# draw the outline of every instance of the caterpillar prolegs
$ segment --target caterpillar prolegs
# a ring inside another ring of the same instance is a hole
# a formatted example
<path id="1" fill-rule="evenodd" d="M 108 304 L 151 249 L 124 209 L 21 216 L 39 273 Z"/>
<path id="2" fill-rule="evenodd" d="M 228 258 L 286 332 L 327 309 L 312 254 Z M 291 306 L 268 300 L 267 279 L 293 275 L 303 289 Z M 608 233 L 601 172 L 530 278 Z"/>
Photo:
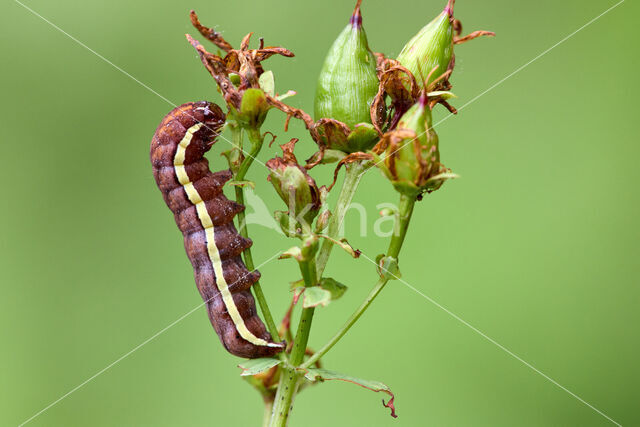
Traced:
<path id="1" fill-rule="evenodd" d="M 205 101 L 183 104 L 170 112 L 161 122 L 152 138 L 150 154 L 155 180 L 183 235 L 185 248 L 193 267 L 196 284 L 201 295 L 206 304 L 210 320 L 225 348 L 231 353 L 240 357 L 253 358 L 271 356 L 283 350 L 284 343 L 274 343 L 257 313 L 255 301 L 249 288 L 261 277 L 258 271 L 249 272 L 243 262 L 241 253 L 252 245 L 252 241 L 241 236 L 233 225 L 233 218 L 246 207 L 226 198 L 222 190 L 223 186 L 232 176 L 230 169 L 212 173 L 204 156 L 214 143 L 225 121 L 225 115 L 217 105 Z"/>

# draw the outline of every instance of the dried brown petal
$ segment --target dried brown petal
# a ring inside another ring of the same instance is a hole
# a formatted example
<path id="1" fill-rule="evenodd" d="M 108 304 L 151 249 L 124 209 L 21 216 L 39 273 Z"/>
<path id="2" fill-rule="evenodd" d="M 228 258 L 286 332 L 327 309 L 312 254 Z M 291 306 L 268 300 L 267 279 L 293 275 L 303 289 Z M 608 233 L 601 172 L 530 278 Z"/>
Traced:
<path id="1" fill-rule="evenodd" d="M 233 49 L 231 45 L 223 38 L 221 34 L 217 32 L 213 29 L 202 25 L 199 21 L 198 17 L 195 11 L 191 9 L 190 14 L 190 18 L 193 26 L 206 38 L 212 42 L 221 49 L 226 52 L 228 52 Z"/>

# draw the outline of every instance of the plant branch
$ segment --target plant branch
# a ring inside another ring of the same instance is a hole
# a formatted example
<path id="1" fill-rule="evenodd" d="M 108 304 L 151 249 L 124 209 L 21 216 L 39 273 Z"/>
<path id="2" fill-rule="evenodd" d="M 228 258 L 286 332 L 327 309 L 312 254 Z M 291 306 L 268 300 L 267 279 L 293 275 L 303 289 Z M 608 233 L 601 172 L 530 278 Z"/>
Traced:
<path id="1" fill-rule="evenodd" d="M 329 341 L 304 363 L 299 367 L 303 369 L 310 367 L 315 363 L 325 354 L 340 340 L 362 315 L 390 280 L 388 275 L 384 275 L 377 282 L 363 302 Z M 397 220 L 394 226 L 394 232 L 386 255 L 397 259 L 404 241 L 415 203 L 415 198 L 402 195 L 400 198 L 400 203 Z"/>
<path id="2" fill-rule="evenodd" d="M 301 375 L 296 367 L 302 363 L 306 351 L 310 330 L 314 313 L 314 307 L 309 307 L 302 310 L 298 327 L 290 357 L 290 365 L 282 367 L 280 383 L 279 383 L 276 395 L 270 427 L 286 427 L 296 393 L 301 379 Z M 313 286 L 317 284 L 315 257 L 309 259 L 299 261 L 300 270 L 305 283 L 305 287 Z"/>
<path id="3" fill-rule="evenodd" d="M 251 130 L 247 133 L 251 142 L 251 147 L 250 151 L 239 167 L 234 179 L 238 181 L 244 180 L 246 174 L 254 159 L 260 151 L 264 139 L 258 130 Z M 252 286 L 254 293 L 262 312 L 267 327 L 274 342 L 280 342 L 281 338 L 279 336 L 278 329 L 274 321 L 259 281 Z M 237 214 L 239 233 L 245 238 L 249 238 L 246 220 L 246 212 L 243 210 Z M 239 126 L 231 127 L 234 145 L 241 149 L 243 140 L 242 130 Z M 253 271 L 255 267 L 252 256 L 251 248 L 247 248 L 243 253 L 246 266 L 249 271 Z M 244 187 L 236 185 L 235 190 L 236 202 L 245 206 Z M 279 355 L 283 361 L 286 357 L 284 351 Z"/>
<path id="4" fill-rule="evenodd" d="M 337 239 L 341 227 L 347 210 L 353 198 L 359 184 L 361 177 L 368 168 L 365 161 L 358 161 L 346 165 L 346 172 L 344 181 L 334 210 L 329 220 L 328 229 L 326 235 L 333 239 Z M 319 251 L 316 264 L 318 277 L 320 278 L 325 268 L 334 245 L 330 240 L 325 240 L 322 245 Z"/>
<path id="5" fill-rule="evenodd" d="M 265 427 L 269 427 L 273 405 L 273 400 L 265 400 L 264 403 L 263 421 L 262 426 Z"/>

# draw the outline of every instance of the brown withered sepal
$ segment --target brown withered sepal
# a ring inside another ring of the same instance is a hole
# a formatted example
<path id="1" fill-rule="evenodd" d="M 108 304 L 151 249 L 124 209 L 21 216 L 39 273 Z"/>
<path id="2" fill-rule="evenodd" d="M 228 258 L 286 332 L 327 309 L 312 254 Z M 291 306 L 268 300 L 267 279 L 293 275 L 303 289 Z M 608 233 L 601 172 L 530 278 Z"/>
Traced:
<path id="1" fill-rule="evenodd" d="M 418 101 L 421 91 L 415 76 L 405 67 L 396 60 L 386 57 L 379 52 L 376 56 L 378 60 L 377 70 L 380 86 L 371 106 L 371 114 L 374 125 L 379 132 L 394 130 L 402 116 L 413 105 Z M 448 80 L 453 70 L 453 60 L 450 68 L 431 83 L 427 89 L 429 92 L 450 90 L 452 86 Z M 441 104 L 453 114 L 457 114 L 457 110 L 441 97 L 432 96 L 430 100 L 430 109 L 437 104 Z M 387 108 L 386 101 L 387 95 L 390 99 L 390 104 Z M 430 70 L 427 80 L 434 70 Z"/>
<path id="2" fill-rule="evenodd" d="M 288 142 L 280 146 L 283 152 L 282 157 L 277 156 L 267 161 L 266 164 L 267 168 L 274 172 L 283 173 L 287 167 L 294 167 L 301 171 L 309 187 L 312 203 L 311 210 L 318 210 L 321 206 L 321 192 L 313 178 L 309 174 L 306 168 L 300 165 L 294 153 L 295 144 L 299 141 L 297 138 L 293 138 Z M 271 176 L 267 178 L 271 181 Z"/>
<path id="3" fill-rule="evenodd" d="M 294 57 L 293 53 L 287 49 L 280 47 L 265 47 L 263 39 L 260 39 L 260 45 L 258 49 L 249 49 L 249 44 L 253 33 L 247 34 L 243 39 L 239 49 L 235 49 L 216 31 L 201 24 L 195 12 L 191 11 L 190 15 L 192 23 L 200 33 L 226 53 L 224 57 L 208 52 L 198 41 L 188 34 L 186 36 L 191 45 L 196 49 L 203 63 L 218 85 L 226 102 L 239 110 L 243 92 L 250 88 L 260 88 L 259 77 L 264 71 L 261 62 L 276 54 L 286 57 Z M 241 83 L 237 86 L 233 85 L 229 77 L 230 74 L 238 74 Z"/>

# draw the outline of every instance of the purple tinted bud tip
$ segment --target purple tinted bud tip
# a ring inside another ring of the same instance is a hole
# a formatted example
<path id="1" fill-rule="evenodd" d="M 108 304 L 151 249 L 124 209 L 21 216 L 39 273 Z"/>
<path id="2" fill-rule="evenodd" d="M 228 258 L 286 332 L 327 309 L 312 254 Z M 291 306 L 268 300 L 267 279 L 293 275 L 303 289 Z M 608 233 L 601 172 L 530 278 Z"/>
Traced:
<path id="1" fill-rule="evenodd" d="M 444 12 L 448 14 L 451 17 L 453 17 L 453 12 L 455 0 L 449 0 L 446 7 L 445 6 Z"/>
<path id="2" fill-rule="evenodd" d="M 429 102 L 428 97 L 426 90 L 423 90 L 420 95 L 420 97 L 418 101 L 421 107 L 425 107 L 428 106 Z"/>
<path id="3" fill-rule="evenodd" d="M 351 18 L 350 19 L 350 24 L 351 24 L 353 28 L 358 30 L 361 29 L 362 25 L 362 16 L 360 10 L 360 8 L 362 0 L 358 0 Z"/>

